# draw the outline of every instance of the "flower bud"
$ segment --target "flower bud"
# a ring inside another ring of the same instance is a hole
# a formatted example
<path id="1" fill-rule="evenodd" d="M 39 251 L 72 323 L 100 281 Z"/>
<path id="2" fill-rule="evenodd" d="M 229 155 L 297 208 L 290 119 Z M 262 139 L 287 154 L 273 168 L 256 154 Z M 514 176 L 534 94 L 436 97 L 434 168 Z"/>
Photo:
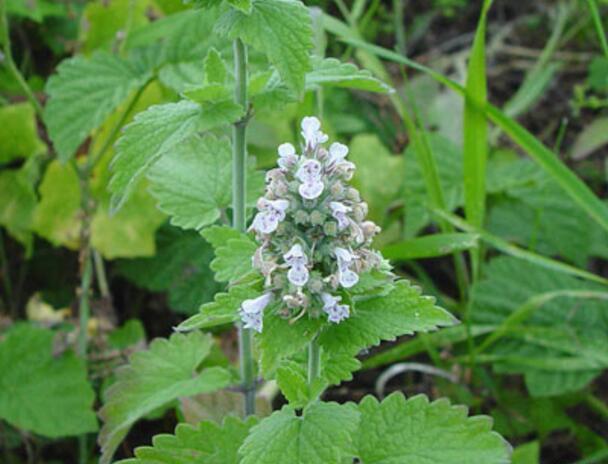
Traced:
<path id="1" fill-rule="evenodd" d="M 299 225 L 304 225 L 311 219 L 306 211 L 299 209 L 294 215 L 294 219 L 295 223 Z"/>
<path id="2" fill-rule="evenodd" d="M 310 212 L 310 218 L 311 224 L 316 225 L 322 225 L 325 221 L 326 217 L 324 214 L 317 210 Z"/>
<path id="3" fill-rule="evenodd" d="M 333 237 L 337 234 L 338 230 L 338 226 L 336 222 L 334 221 L 329 221 L 324 224 L 323 229 L 325 234 L 329 236 Z"/>
<path id="4" fill-rule="evenodd" d="M 356 202 L 360 202 L 361 200 L 360 195 L 357 189 L 351 187 L 347 189 L 346 194 L 346 198 L 351 201 Z"/>

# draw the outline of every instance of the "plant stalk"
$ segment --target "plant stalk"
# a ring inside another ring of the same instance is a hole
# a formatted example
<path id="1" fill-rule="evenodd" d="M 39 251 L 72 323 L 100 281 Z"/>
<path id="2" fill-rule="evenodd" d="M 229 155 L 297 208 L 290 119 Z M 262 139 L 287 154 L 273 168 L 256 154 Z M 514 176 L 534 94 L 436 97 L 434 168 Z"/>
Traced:
<path id="1" fill-rule="evenodd" d="M 246 128 L 248 114 L 244 118 L 236 122 L 233 127 L 233 176 L 232 193 L 233 227 L 243 233 L 246 229 L 246 160 L 247 156 L 246 147 Z M 245 415 L 247 416 L 255 414 L 255 397 L 256 393 L 253 354 L 252 331 L 239 324 L 238 329 L 239 351 L 240 370 L 245 402 Z M 247 90 L 247 51 L 241 39 L 236 39 L 233 44 L 235 79 L 235 102 L 242 106 L 244 110 L 248 111 Z"/>
<path id="2" fill-rule="evenodd" d="M 320 373 L 320 366 L 321 362 L 320 357 L 320 348 L 317 336 L 309 343 L 308 350 L 308 372 L 307 378 L 309 386 L 319 377 Z"/>

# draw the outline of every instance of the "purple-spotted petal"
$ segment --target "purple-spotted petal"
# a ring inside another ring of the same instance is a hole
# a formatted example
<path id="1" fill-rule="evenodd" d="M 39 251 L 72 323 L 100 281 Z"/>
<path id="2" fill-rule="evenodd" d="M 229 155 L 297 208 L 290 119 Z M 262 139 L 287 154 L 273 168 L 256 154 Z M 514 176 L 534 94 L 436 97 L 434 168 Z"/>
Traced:
<path id="1" fill-rule="evenodd" d="M 289 281 L 293 284 L 300 287 L 304 286 L 307 282 L 309 277 L 309 271 L 305 266 L 300 264 L 301 265 L 295 265 L 290 268 L 287 275 Z"/>
<path id="2" fill-rule="evenodd" d="M 349 269 L 340 269 L 338 273 L 339 281 L 343 288 L 350 288 L 357 284 L 359 280 L 359 276 L 353 271 Z"/>
<path id="3" fill-rule="evenodd" d="M 324 184 L 319 181 L 312 183 L 304 183 L 300 185 L 298 190 L 301 196 L 306 199 L 312 200 L 318 198 L 322 193 L 324 189 Z"/>

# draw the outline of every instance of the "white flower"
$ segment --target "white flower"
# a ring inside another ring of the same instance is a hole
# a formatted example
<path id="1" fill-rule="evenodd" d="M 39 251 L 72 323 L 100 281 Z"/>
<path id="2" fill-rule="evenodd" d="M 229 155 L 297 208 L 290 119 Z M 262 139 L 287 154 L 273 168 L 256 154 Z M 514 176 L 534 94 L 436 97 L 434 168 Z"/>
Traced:
<path id="1" fill-rule="evenodd" d="M 322 193 L 324 189 L 324 184 L 320 181 L 309 183 L 304 183 L 300 185 L 298 191 L 302 197 L 309 200 L 313 200 L 319 197 Z"/>
<path id="2" fill-rule="evenodd" d="M 303 162 L 296 173 L 296 177 L 301 181 L 305 183 L 313 183 L 321 179 L 321 175 L 322 167 L 319 161 L 312 159 L 308 159 Z"/>
<path id="3" fill-rule="evenodd" d="M 283 257 L 286 263 L 290 268 L 287 275 L 289 281 L 296 286 L 301 287 L 305 285 L 309 278 L 309 272 L 306 266 L 308 259 L 302 249 L 301 244 L 294 244 L 291 248 Z"/>
<path id="4" fill-rule="evenodd" d="M 244 325 L 243 327 L 247 329 L 253 329 L 258 332 L 262 332 L 263 322 L 263 312 L 272 299 L 272 293 L 266 293 L 257 298 L 244 300 L 241 305 L 241 309 L 239 314 Z"/>
<path id="5" fill-rule="evenodd" d="M 349 251 L 341 247 L 337 247 L 333 250 L 338 262 L 338 279 L 343 288 L 350 288 L 359 282 L 359 276 L 355 272 L 349 269 L 351 265 L 356 257 Z"/>
<path id="6" fill-rule="evenodd" d="M 345 229 L 349 224 L 349 219 L 346 214 L 352 210 L 352 208 L 348 207 L 343 204 L 339 202 L 330 202 L 329 206 L 332 212 L 332 216 L 338 221 L 338 226 L 339 230 Z"/>
<path id="7" fill-rule="evenodd" d="M 283 258 L 288 265 L 291 266 L 300 265 L 304 265 L 308 263 L 308 259 L 303 250 L 300 244 L 294 244 L 288 252 L 283 255 Z"/>
<path id="8" fill-rule="evenodd" d="M 318 118 L 314 117 L 304 117 L 301 124 L 302 131 L 301 133 L 305 141 L 307 148 L 313 148 L 320 143 L 324 143 L 328 140 L 328 136 L 320 130 L 321 124 Z"/>
<path id="9" fill-rule="evenodd" d="M 277 200 L 269 200 L 262 198 L 258 203 L 258 207 L 261 211 L 257 213 L 253 221 L 251 228 L 261 233 L 268 234 L 274 232 L 277 228 L 279 223 L 285 219 L 286 215 L 285 211 L 289 206 L 289 201 L 281 199 Z"/>
<path id="10" fill-rule="evenodd" d="M 288 143 L 284 143 L 278 147 L 278 152 L 279 156 L 278 163 L 279 167 L 284 170 L 288 170 L 298 162 L 298 157 L 295 148 L 292 144 Z"/>
<path id="11" fill-rule="evenodd" d="M 293 284 L 299 287 L 304 286 L 308 282 L 309 276 L 309 272 L 307 268 L 303 265 L 293 265 L 289 270 L 287 276 L 289 281 Z"/>
<path id="12" fill-rule="evenodd" d="M 338 323 L 350 316 L 350 313 L 348 305 L 343 305 L 337 304 L 341 301 L 341 297 L 335 297 L 327 293 L 323 293 L 321 296 L 324 304 L 323 311 L 327 313 L 328 317 L 328 321 L 334 323 Z"/>
<path id="13" fill-rule="evenodd" d="M 349 151 L 348 147 L 346 145 L 336 142 L 330 146 L 329 152 L 330 156 L 329 163 L 333 165 L 340 163 L 344 160 L 347 155 Z"/>

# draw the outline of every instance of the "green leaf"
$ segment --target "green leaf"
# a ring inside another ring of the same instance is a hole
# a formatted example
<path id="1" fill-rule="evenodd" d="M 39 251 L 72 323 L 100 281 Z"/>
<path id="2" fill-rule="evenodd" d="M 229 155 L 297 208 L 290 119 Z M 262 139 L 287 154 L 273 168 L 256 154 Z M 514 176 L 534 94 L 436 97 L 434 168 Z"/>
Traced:
<path id="1" fill-rule="evenodd" d="M 80 220 L 79 216 L 80 206 L 80 192 L 78 176 L 72 166 L 66 165 L 61 165 L 59 161 L 55 160 L 49 164 L 39 187 L 40 201 L 34 212 L 33 227 L 35 232 L 55 245 L 62 245 L 76 250 L 78 245 L 80 230 Z"/>
<path id="2" fill-rule="evenodd" d="M 226 66 L 219 52 L 215 48 L 211 48 L 207 54 L 204 61 L 204 68 L 205 78 L 208 83 L 213 83 L 222 84 L 225 82 L 227 75 L 227 71 Z"/>
<path id="3" fill-rule="evenodd" d="M 436 234 L 412 239 L 386 246 L 382 250 L 383 256 L 388 259 L 399 260 L 409 260 L 444 256 L 455 252 L 468 250 L 477 247 L 479 236 L 475 234 L 463 233 L 447 233 L 443 234 Z"/>
<path id="4" fill-rule="evenodd" d="M 2 374 L 0 382 L 0 417 L 19 429 L 50 437 L 58 437 L 76 435 L 97 431 L 97 422 L 93 407 L 95 393 L 87 381 L 87 373 L 83 361 L 71 352 L 58 356 L 53 355 L 53 332 L 24 324 L 19 324 L 11 329 L 0 344 L 0 370 Z"/>
<path id="5" fill-rule="evenodd" d="M 113 348 L 122 350 L 146 340 L 146 336 L 144 327 L 140 320 L 136 319 L 131 319 L 127 321 L 120 327 L 114 330 L 108 334 L 108 343 Z"/>
<path id="6" fill-rule="evenodd" d="M 360 191 L 362 197 L 369 203 L 370 219 L 379 224 L 384 222 L 389 207 L 394 200 L 400 196 L 397 186 L 401 184 L 404 170 L 403 165 L 403 158 L 392 155 L 375 135 L 363 134 L 354 137 L 350 144 L 350 150 L 349 159 L 358 166 L 351 184 Z"/>
<path id="7" fill-rule="evenodd" d="M 441 399 L 430 403 L 427 397 L 422 395 L 414 396 L 408 400 L 400 393 L 394 393 L 380 403 L 374 397 L 366 396 L 359 405 L 361 416 L 358 438 L 360 460 L 366 464 L 416 464 L 439 463 L 496 464 L 510 464 L 511 447 L 500 435 L 492 431 L 492 418 L 485 416 L 467 417 L 467 409 L 463 406 L 452 406 L 447 399 Z"/>
<path id="8" fill-rule="evenodd" d="M 374 77 L 370 71 L 359 69 L 352 63 L 343 63 L 334 58 L 327 58 L 323 59 L 315 56 L 312 59 L 312 70 L 306 74 L 306 90 L 315 90 L 323 86 L 333 87 L 350 88 L 371 92 L 384 93 L 390 93 L 394 90 L 378 78 Z"/>
<path id="9" fill-rule="evenodd" d="M 442 326 L 450 326 L 457 322 L 455 318 L 443 309 L 435 306 L 435 298 L 421 295 L 419 288 L 412 286 L 408 281 L 402 280 L 397 282 L 390 293 L 372 298 L 354 302 L 351 317 L 339 324 L 334 324 L 326 326 L 320 335 L 319 341 L 324 350 L 331 352 L 340 352 L 355 355 L 361 350 L 378 344 L 384 340 L 393 340 L 398 336 L 421 331 L 430 331 Z"/>
<path id="10" fill-rule="evenodd" d="M 518 446 L 513 450 L 512 459 L 512 464 L 540 464 L 540 445 L 538 441 L 532 441 Z"/>
<path id="11" fill-rule="evenodd" d="M 215 29 L 232 39 L 239 37 L 246 43 L 252 46 L 268 56 L 270 62 L 274 64 L 286 85 L 300 95 L 303 91 L 305 84 L 305 74 L 311 69 L 309 51 L 312 47 L 312 31 L 310 14 L 305 6 L 299 0 L 255 0 L 250 15 L 236 10 L 229 11 L 219 18 Z"/>
<path id="12" fill-rule="evenodd" d="M 135 449 L 135 458 L 121 461 L 120 464 L 157 464 L 163 462 L 174 464 L 190 464 L 197 462 L 208 464 L 238 464 L 240 461 L 237 453 L 239 448 L 249 433 L 250 429 L 258 423 L 259 419 L 254 416 L 250 416 L 244 421 L 236 417 L 226 416 L 221 426 L 211 421 L 205 421 L 195 426 L 180 423 L 176 428 L 174 436 L 165 434 L 154 436 L 152 447 L 139 447 Z"/>
<path id="13" fill-rule="evenodd" d="M 492 0 L 485 0 L 477 27 L 467 71 L 466 89 L 468 97 L 465 101 L 463 135 L 463 154 L 465 213 L 468 222 L 475 227 L 481 227 L 484 223 L 486 204 L 486 169 L 488 150 L 488 124 L 482 109 L 487 101 L 487 88 L 485 62 L 485 42 L 487 15 Z M 478 277 L 481 255 L 480 249 L 474 249 L 471 254 L 473 280 Z"/>
<path id="14" fill-rule="evenodd" d="M 353 436 L 358 424 L 358 412 L 352 404 L 344 405 L 316 402 L 305 408 L 301 416 L 297 416 L 293 408 L 286 406 L 262 421 L 251 430 L 240 450 L 242 457 L 241 464 L 275 464 L 279 462 L 294 464 L 340 464 L 351 461 L 354 456 Z"/>
<path id="15" fill-rule="evenodd" d="M 203 85 L 183 91 L 183 96 L 196 103 L 210 103 L 229 100 L 231 93 L 231 89 L 224 84 L 216 83 L 207 83 Z"/>
<path id="16" fill-rule="evenodd" d="M 246 14 L 250 14 L 252 10 L 252 0 L 227 0 L 227 3 L 236 9 L 241 11 Z"/>
<path id="17" fill-rule="evenodd" d="M 585 211 L 600 225 L 608 231 L 608 205 L 604 204 L 582 180 L 562 162 L 560 158 L 522 126 L 494 106 L 487 104 L 482 108 L 487 118 L 502 130 L 547 172 L 574 201 L 581 210 Z M 459 84 L 435 71 L 392 51 L 352 38 L 346 38 L 344 41 L 365 51 L 386 59 L 399 63 L 428 74 L 434 79 L 456 92 L 463 97 L 467 97 L 467 91 Z"/>
<path id="18" fill-rule="evenodd" d="M 228 139 L 207 135 L 203 137 L 193 136 L 172 148 L 151 167 L 148 176 L 152 185 L 150 191 L 158 200 L 160 209 L 171 216 L 171 224 L 187 229 L 200 229 L 217 221 L 225 210 L 231 205 L 232 165 L 231 145 Z M 247 196 L 252 205 L 263 190 L 264 175 L 249 168 Z"/>
<path id="19" fill-rule="evenodd" d="M 253 271 L 252 262 L 253 255 L 257 248 L 257 244 L 250 238 L 244 234 L 236 233 L 231 229 L 225 226 L 217 226 L 201 232 L 203 236 L 214 246 L 216 258 L 211 262 L 211 268 L 215 273 L 215 279 L 220 282 L 228 282 L 238 280 Z"/>
<path id="20" fill-rule="evenodd" d="M 126 127 L 123 135 L 117 143 L 117 152 L 112 164 L 113 176 L 109 184 L 109 189 L 113 193 L 112 202 L 112 209 L 118 209 L 128 197 L 139 179 L 149 167 L 163 155 L 172 150 L 195 133 L 200 131 L 204 131 L 233 122 L 241 116 L 243 109 L 239 106 L 230 102 L 223 102 L 207 105 L 200 105 L 187 100 L 178 102 L 152 106 L 136 116 L 133 122 Z"/>
<path id="21" fill-rule="evenodd" d="M 608 367 L 608 358 L 604 354 L 608 352 L 608 323 L 605 316 L 605 301 L 593 296 L 599 292 L 605 294 L 605 287 L 594 283 L 582 281 L 573 277 L 512 258 L 504 257 L 492 260 L 486 269 L 487 277 L 473 287 L 471 313 L 474 323 L 498 325 L 507 322 L 505 334 L 501 328 L 502 339 L 495 343 L 491 352 L 496 356 L 494 366 L 503 372 L 524 373 L 529 390 L 534 394 L 559 394 L 580 389 L 597 375 L 602 368 Z M 542 298 L 537 305 L 533 298 Z M 529 309 L 519 309 L 528 304 Z M 578 381 L 571 377 L 574 372 Z"/>
<path id="22" fill-rule="evenodd" d="M 151 77 L 146 73 L 142 73 L 130 63 L 110 53 L 98 52 L 89 59 L 79 56 L 63 61 L 57 69 L 57 73 L 48 80 L 46 87 L 49 98 L 44 111 L 44 119 L 60 161 L 65 162 L 73 156 L 77 149 L 92 131 L 100 126 L 104 121 L 126 98 L 133 90 L 143 85 Z"/>
<path id="23" fill-rule="evenodd" d="M 298 363 L 293 361 L 284 361 L 276 372 L 276 379 L 281 392 L 288 401 L 290 406 L 296 408 L 303 408 L 311 401 L 315 401 L 327 386 L 329 382 L 324 378 L 323 373 L 313 381 L 312 386 L 308 383 L 306 367 L 302 363 Z"/>
<path id="24" fill-rule="evenodd" d="M 576 160 L 585 158 L 608 143 L 608 117 L 599 117 L 594 120 L 579 133 L 576 138 L 570 154 L 571 157 Z"/>
<path id="25" fill-rule="evenodd" d="M 37 199 L 33 187 L 23 171 L 6 170 L 0 172 L 0 196 L 3 200 L 0 203 L 0 225 L 6 227 L 9 234 L 22 243 L 26 248 L 26 250 L 31 251 L 32 241 L 31 233 L 33 217 Z"/>
<path id="26" fill-rule="evenodd" d="M 177 328 L 178 331 L 189 331 L 197 329 L 207 328 L 230 323 L 239 319 L 238 312 L 243 301 L 257 297 L 260 293 L 261 289 L 248 285 L 239 285 L 230 288 L 227 293 L 217 293 L 214 298 L 214 301 L 204 304 L 200 308 L 200 313 L 193 316 L 180 324 Z"/>
<path id="27" fill-rule="evenodd" d="M 213 337 L 197 332 L 186 335 L 174 333 L 169 340 L 157 339 L 152 342 L 148 351 L 136 352 L 129 358 L 129 364 L 118 370 L 116 374 L 116 382 L 108 389 L 104 405 L 100 412 L 100 417 L 105 421 L 98 440 L 102 449 L 101 464 L 109 463 L 116 449 L 129 430 L 133 423 L 161 406 L 182 396 L 188 396 L 224 388 L 232 380 L 229 372 L 219 367 L 210 367 L 198 372 L 198 367 L 208 355 L 213 343 Z"/>
<path id="28" fill-rule="evenodd" d="M 0 147 L 0 164 L 7 163 L 15 159 L 22 158 L 27 158 L 45 152 L 46 146 L 43 141 L 39 138 L 37 131 L 36 114 L 34 109 L 30 103 L 19 103 L 0 107 L 0 140 L 2 140 Z"/>
<path id="29" fill-rule="evenodd" d="M 182 230 L 171 226 L 166 226 L 159 230 L 156 237 L 156 253 L 153 257 L 127 260 L 122 260 L 117 263 L 117 271 L 137 285 L 155 292 L 168 291 L 169 306 L 178 312 L 190 315 L 196 313 L 201 304 L 212 300 L 214 294 L 222 288 L 214 281 L 209 266 L 213 256 L 212 248 L 195 232 Z"/>

